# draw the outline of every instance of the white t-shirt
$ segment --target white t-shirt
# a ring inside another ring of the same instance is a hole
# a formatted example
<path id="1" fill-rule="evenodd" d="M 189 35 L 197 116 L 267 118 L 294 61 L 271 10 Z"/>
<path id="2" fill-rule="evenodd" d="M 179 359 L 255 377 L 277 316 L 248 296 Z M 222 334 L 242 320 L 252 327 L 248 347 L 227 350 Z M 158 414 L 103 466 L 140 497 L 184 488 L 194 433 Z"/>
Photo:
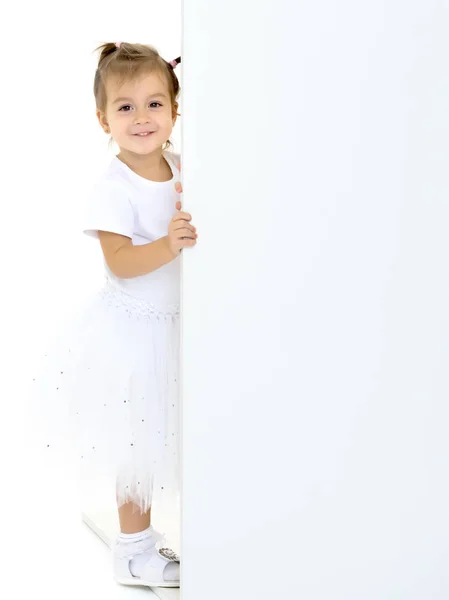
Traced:
<path id="1" fill-rule="evenodd" d="M 163 155 L 172 170 L 173 178 L 165 182 L 156 182 L 148 180 L 136 173 L 115 156 L 107 169 L 96 183 L 87 203 L 83 231 L 88 236 L 98 239 L 98 231 L 102 230 L 120 234 L 131 238 L 133 245 L 147 244 L 167 235 L 169 223 L 177 211 L 175 204 L 181 198 L 175 188 L 176 181 L 181 181 L 177 165 L 180 161 L 180 154 L 163 151 Z M 109 269 L 103 256 L 103 261 L 107 279 L 116 287 L 131 295 L 148 301 L 162 308 L 168 305 L 179 303 L 180 285 L 180 256 L 156 270 L 143 276 L 124 279 L 116 277 Z"/>

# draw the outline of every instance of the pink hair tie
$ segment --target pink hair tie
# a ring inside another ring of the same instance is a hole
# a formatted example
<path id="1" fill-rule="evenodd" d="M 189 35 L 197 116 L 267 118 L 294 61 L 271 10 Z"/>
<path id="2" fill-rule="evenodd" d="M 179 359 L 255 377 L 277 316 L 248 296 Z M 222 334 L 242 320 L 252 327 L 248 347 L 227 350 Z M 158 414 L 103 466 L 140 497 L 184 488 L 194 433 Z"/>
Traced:
<path id="1" fill-rule="evenodd" d="M 175 59 L 169 62 L 169 64 L 174 68 L 176 67 L 178 63 L 177 59 Z"/>
<path id="2" fill-rule="evenodd" d="M 124 42 L 116 42 L 115 44 L 117 48 L 120 48 L 120 45 Z"/>

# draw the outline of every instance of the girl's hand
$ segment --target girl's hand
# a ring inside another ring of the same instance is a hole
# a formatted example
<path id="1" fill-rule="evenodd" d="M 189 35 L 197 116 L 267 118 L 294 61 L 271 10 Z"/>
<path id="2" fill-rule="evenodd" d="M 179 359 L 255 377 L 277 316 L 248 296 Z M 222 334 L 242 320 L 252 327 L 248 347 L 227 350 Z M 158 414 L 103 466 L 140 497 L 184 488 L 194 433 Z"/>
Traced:
<path id="1" fill-rule="evenodd" d="M 175 185 L 175 189 L 178 193 L 182 193 L 182 191 L 183 191 L 181 182 L 176 182 Z M 179 201 L 177 201 L 176 206 L 177 210 L 180 210 L 181 208 L 181 202 Z M 177 166 L 179 171 L 181 171 L 181 163 L 177 163 L 179 164 Z"/>
<path id="2" fill-rule="evenodd" d="M 190 247 L 196 245 L 197 235 L 195 227 L 189 222 L 192 218 L 190 214 L 181 211 L 181 201 L 176 201 L 176 207 L 179 212 L 174 216 L 169 225 L 168 230 L 168 241 L 170 249 L 177 257 L 184 247 Z M 181 182 L 175 182 L 175 188 L 178 193 L 182 193 L 182 186 Z M 181 163 L 178 164 L 178 169 L 181 170 Z"/>

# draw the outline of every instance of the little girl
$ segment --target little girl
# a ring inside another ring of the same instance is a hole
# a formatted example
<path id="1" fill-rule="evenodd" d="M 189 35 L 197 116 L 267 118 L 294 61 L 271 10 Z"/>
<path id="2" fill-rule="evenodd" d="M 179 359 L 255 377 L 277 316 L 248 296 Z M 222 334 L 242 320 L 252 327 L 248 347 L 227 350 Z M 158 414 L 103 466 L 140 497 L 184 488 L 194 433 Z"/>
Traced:
<path id="1" fill-rule="evenodd" d="M 58 394 L 66 393 L 75 423 L 81 473 L 84 480 L 96 485 L 101 480 L 107 486 L 113 483 L 121 530 L 113 549 L 113 569 L 115 581 L 128 585 L 179 587 L 180 558 L 172 550 L 162 547 L 162 536 L 151 526 L 151 506 L 154 490 L 179 490 L 179 427 L 178 374 L 180 278 L 180 254 L 183 248 L 195 246 L 197 235 L 189 214 L 180 211 L 179 155 L 168 151 L 169 138 L 176 120 L 180 87 L 174 70 L 181 58 L 167 63 L 152 46 L 123 43 L 104 43 L 97 50 L 101 51 L 94 81 L 94 92 L 99 124 L 121 149 L 95 184 L 87 206 L 84 233 L 98 240 L 104 257 L 105 282 L 100 292 L 90 299 L 73 322 L 69 362 L 66 372 L 58 362 Z"/>

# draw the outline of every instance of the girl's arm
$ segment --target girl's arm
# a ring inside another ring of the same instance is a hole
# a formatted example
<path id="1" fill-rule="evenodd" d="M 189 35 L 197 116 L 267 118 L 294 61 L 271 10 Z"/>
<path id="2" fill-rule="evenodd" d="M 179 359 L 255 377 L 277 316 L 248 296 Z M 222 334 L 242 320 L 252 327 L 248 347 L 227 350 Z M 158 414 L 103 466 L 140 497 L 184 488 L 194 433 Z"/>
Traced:
<path id="1" fill-rule="evenodd" d="M 116 277 L 123 278 L 132 278 L 144 275 L 149 273 L 172 261 L 176 256 L 170 248 L 168 235 L 160 238 L 153 242 L 141 245 L 133 245 L 132 240 L 128 237 L 115 233 L 104 231 L 98 231 L 98 235 L 107 266 Z"/>

